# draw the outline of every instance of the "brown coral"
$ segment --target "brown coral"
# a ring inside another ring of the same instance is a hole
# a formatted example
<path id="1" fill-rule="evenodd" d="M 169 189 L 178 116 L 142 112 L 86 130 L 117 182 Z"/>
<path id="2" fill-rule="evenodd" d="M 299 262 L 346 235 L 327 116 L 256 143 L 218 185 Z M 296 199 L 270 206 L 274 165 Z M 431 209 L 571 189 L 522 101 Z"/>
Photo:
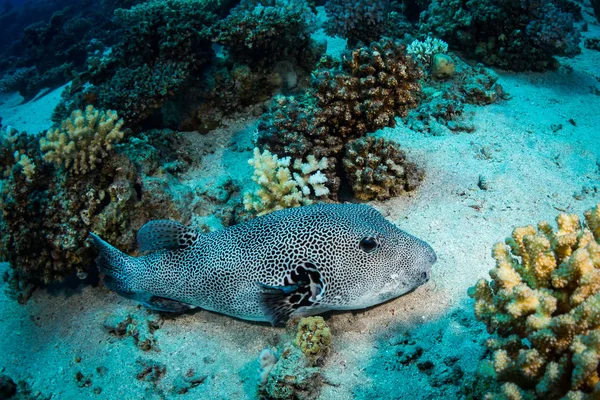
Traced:
<path id="1" fill-rule="evenodd" d="M 423 178 L 423 171 L 414 164 L 406 160 L 406 155 L 397 143 L 379 138 L 368 137 L 351 141 L 346 144 L 346 152 L 343 163 L 347 178 L 351 185 L 355 197 L 361 201 L 378 200 L 385 200 L 390 198 L 415 189 Z"/>
<path id="2" fill-rule="evenodd" d="M 585 213 L 585 227 L 576 215 L 561 214 L 556 218 L 558 229 L 554 230 L 547 221 L 539 224 L 537 230 L 532 226 L 516 228 L 505 244 L 499 243 L 494 246 L 492 255 L 496 261 L 496 267 L 490 271 L 491 283 L 483 279 L 469 290 L 469 296 L 475 299 L 475 316 L 487 325 L 489 332 L 495 335 L 486 343 L 493 352 L 491 360 L 485 361 L 493 367 L 495 379 L 510 383 L 521 392 L 547 399 L 568 398 L 598 398 L 600 389 L 597 368 L 600 360 L 600 248 L 598 230 L 600 219 L 600 204 Z"/>

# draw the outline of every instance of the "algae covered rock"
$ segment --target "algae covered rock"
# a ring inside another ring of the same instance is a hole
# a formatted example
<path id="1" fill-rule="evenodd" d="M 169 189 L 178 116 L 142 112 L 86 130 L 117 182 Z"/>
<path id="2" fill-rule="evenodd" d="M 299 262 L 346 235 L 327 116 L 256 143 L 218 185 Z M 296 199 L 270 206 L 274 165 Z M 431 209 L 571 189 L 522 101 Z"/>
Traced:
<path id="1" fill-rule="evenodd" d="M 298 331 L 294 343 L 311 361 L 316 362 L 329 353 L 329 347 L 331 343 L 331 335 L 330 330 L 323 318 L 319 316 L 309 317 L 301 319 L 298 325 Z"/>

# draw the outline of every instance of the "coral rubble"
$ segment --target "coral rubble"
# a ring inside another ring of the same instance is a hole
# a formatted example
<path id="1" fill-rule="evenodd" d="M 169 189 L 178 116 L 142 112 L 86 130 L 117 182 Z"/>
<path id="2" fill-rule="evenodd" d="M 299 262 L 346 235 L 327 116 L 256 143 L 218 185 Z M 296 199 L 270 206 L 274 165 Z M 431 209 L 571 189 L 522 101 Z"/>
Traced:
<path id="1" fill-rule="evenodd" d="M 585 212 L 585 225 L 581 224 L 577 215 L 560 214 L 556 220 L 559 229 L 554 230 L 548 222 L 541 222 L 537 228 L 530 226 L 516 228 L 511 237 L 493 247 L 492 255 L 496 261 L 496 267 L 490 271 L 491 283 L 482 278 L 468 293 L 475 301 L 475 316 L 485 323 L 492 336 L 486 343 L 492 353 L 491 358 L 481 363 L 482 374 L 504 383 L 498 391 L 520 396 L 535 396 L 548 399 L 569 398 L 597 398 L 600 394 L 599 378 L 597 368 L 600 358 L 598 351 L 600 340 L 600 205 Z M 490 394 L 487 398 L 497 398 Z"/>

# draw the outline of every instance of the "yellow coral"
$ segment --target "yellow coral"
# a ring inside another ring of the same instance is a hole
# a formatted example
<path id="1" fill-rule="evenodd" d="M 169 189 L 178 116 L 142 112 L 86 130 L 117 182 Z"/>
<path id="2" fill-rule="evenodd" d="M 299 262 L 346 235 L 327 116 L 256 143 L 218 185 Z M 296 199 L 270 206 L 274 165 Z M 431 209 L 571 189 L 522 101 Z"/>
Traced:
<path id="1" fill-rule="evenodd" d="M 327 178 L 322 171 L 327 169 L 328 163 L 326 157 L 318 161 L 314 156 L 308 155 L 306 164 L 297 159 L 292 166 L 290 157 L 280 158 L 266 150 L 261 154 L 258 148 L 254 148 L 254 158 L 247 162 L 254 167 L 253 181 L 260 186 L 256 191 L 244 193 L 244 205 L 247 210 L 256 212 L 259 216 L 278 210 L 313 204 L 313 197 L 324 197 L 329 194 L 329 190 L 325 185 Z"/>
<path id="2" fill-rule="evenodd" d="M 47 132 L 46 137 L 40 140 L 40 149 L 44 153 L 43 157 L 45 161 L 61 165 L 77 174 L 84 174 L 96 167 L 113 147 L 116 143 L 120 142 L 124 135 L 122 131 L 123 121 L 119 119 L 115 111 L 102 111 L 96 110 L 89 104 L 84 111 L 78 110 L 72 112 L 71 117 L 64 120 L 60 129 L 52 129 Z"/>
<path id="3" fill-rule="evenodd" d="M 295 341 L 295 345 L 310 359 L 315 360 L 319 359 L 329 351 L 329 347 L 331 343 L 331 334 L 329 328 L 322 317 L 318 316 L 310 317 L 302 318 L 298 325 L 298 329 Z"/>
<path id="4" fill-rule="evenodd" d="M 545 398 L 593 398 L 600 389 L 598 370 L 600 355 L 600 205 L 585 212 L 586 227 L 582 226 L 577 215 L 560 214 L 556 219 L 558 230 L 545 221 L 539 224 L 537 230 L 532 226 L 516 228 L 506 242 L 509 248 L 500 242 L 494 246 L 492 254 L 497 266 L 490 271 L 491 283 L 481 280 L 467 292 L 475 300 L 475 316 L 484 322 L 494 337 L 486 343 L 493 352 L 492 359 L 496 379 L 511 383 L 503 386 L 499 396 L 492 394 L 485 398 L 517 398 L 524 395 Z M 572 381 L 570 387 L 563 385 L 568 380 Z"/>

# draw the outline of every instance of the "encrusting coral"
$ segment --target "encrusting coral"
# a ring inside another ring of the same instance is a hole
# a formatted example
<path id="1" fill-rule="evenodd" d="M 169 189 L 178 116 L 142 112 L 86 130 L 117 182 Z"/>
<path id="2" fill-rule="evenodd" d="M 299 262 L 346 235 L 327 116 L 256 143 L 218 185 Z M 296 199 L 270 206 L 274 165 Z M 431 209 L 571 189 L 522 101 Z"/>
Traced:
<path id="1" fill-rule="evenodd" d="M 548 222 L 541 222 L 537 228 L 530 226 L 516 228 L 505 243 L 496 243 L 492 253 L 497 266 L 490 271 L 491 283 L 482 278 L 467 293 L 475 300 L 475 316 L 485 323 L 492 336 L 486 343 L 493 355 L 481 365 L 481 371 L 499 382 L 506 382 L 498 391 L 505 397 L 512 393 L 517 398 L 534 397 L 548 399 L 594 399 L 600 396 L 600 380 L 598 369 L 600 352 L 600 204 L 585 212 L 585 225 L 581 224 L 577 215 L 560 214 L 556 220 L 559 229 L 554 230 Z M 487 399 L 503 398 L 489 393 Z"/>
<path id="2" fill-rule="evenodd" d="M 355 197 L 363 201 L 377 200 L 381 201 L 415 189 L 423 178 L 423 171 L 413 163 L 407 161 L 405 153 L 397 143 L 379 138 L 368 137 L 354 140 L 347 143 L 343 164 L 346 173 L 346 177 L 350 183 Z"/>
<path id="3" fill-rule="evenodd" d="M 331 335 L 330 330 L 322 317 L 318 316 L 307 317 L 300 320 L 296 337 L 294 343 L 311 361 L 316 362 L 329 353 L 329 347 L 331 343 Z"/>
<path id="4" fill-rule="evenodd" d="M 314 156 L 309 155 L 306 162 L 296 159 L 293 164 L 290 157 L 279 158 L 267 150 L 260 153 L 259 149 L 255 148 L 253 158 L 248 161 L 254 168 L 253 181 L 260 186 L 255 192 L 246 192 L 244 199 L 245 209 L 254 211 L 258 215 L 263 215 L 277 210 L 313 204 L 313 197 L 326 199 L 330 193 L 329 189 L 325 184 L 328 178 L 321 172 L 328 168 L 328 161 L 324 158 L 317 160 Z"/>
<path id="5" fill-rule="evenodd" d="M 48 162 L 52 162 L 59 165 L 63 165 L 66 169 L 78 174 L 84 174 L 93 169 L 108 155 L 108 151 L 112 150 L 115 144 L 119 143 L 125 135 L 121 130 L 123 123 L 115 111 L 98 111 L 92 105 L 88 105 L 84 111 L 78 110 L 72 112 L 71 117 L 63 121 L 60 128 L 52 129 L 47 132 L 46 137 L 40 140 L 40 149 L 43 153 L 43 159 Z"/>

